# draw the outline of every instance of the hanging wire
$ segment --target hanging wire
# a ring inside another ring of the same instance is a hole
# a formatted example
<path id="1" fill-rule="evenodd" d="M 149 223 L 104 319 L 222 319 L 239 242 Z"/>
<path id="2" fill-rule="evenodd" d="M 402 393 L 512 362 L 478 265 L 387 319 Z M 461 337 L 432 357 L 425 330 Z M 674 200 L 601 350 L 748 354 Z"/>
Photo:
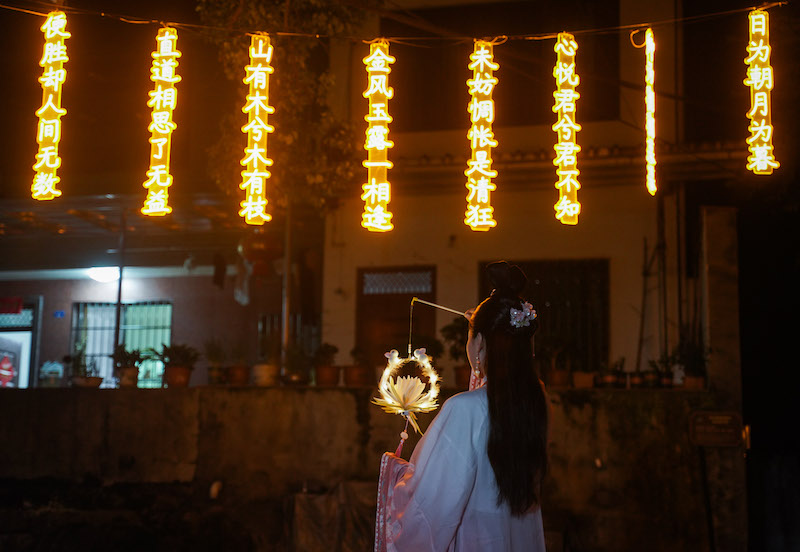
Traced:
<path id="1" fill-rule="evenodd" d="M 623 31 L 640 30 L 645 27 L 653 27 L 680 23 L 693 22 L 728 16 L 757 9 L 766 10 L 776 7 L 788 5 L 789 1 L 784 0 L 760 5 L 691 16 L 616 26 L 568 31 L 574 35 L 596 35 L 618 33 Z M 68 13 L 99 16 L 133 24 L 162 24 L 162 20 L 124 15 L 67 6 L 50 6 L 41 2 L 32 1 L 28 3 L 47 9 L 48 12 L 40 12 L 25 8 L 0 3 L 0 8 L 44 17 L 51 11 L 58 9 Z M 222 31 L 244 35 L 265 32 L 275 36 L 302 37 L 317 39 L 326 38 L 335 38 L 359 42 L 370 42 L 376 39 L 350 36 L 281 31 L 269 31 L 191 23 L 169 22 L 170 26 L 216 31 Z M 464 36 L 418 37 L 417 36 L 384 38 L 389 41 L 457 41 L 472 40 L 476 37 Z M 508 40 L 547 40 L 557 38 L 558 32 L 515 35 L 501 35 L 493 40 L 504 39 L 500 44 Z"/>

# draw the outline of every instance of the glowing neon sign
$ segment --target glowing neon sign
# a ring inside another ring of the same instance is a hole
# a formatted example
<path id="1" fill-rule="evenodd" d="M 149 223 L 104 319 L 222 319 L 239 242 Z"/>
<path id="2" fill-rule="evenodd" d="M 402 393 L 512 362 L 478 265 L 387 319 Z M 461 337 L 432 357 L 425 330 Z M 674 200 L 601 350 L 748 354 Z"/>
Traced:
<path id="1" fill-rule="evenodd" d="M 274 114 L 274 108 L 268 104 L 269 90 L 269 76 L 274 72 L 271 63 L 273 52 L 269 37 L 264 35 L 254 35 L 251 39 L 251 45 L 249 50 L 250 64 L 245 67 L 245 77 L 243 82 L 249 86 L 249 91 L 242 111 L 248 115 L 248 123 L 240 129 L 248 136 L 245 157 L 239 162 L 246 168 L 241 174 L 243 178 L 240 188 L 247 191 L 245 200 L 240 203 L 241 208 L 239 212 L 247 224 L 262 225 L 272 219 L 271 215 L 266 213 L 265 209 L 268 202 L 266 198 L 266 180 L 272 175 L 267 168 L 273 165 L 273 160 L 267 157 L 267 142 L 268 134 L 274 131 L 274 127 L 268 124 L 268 115 Z"/>
<path id="2" fill-rule="evenodd" d="M 747 77 L 743 82 L 750 88 L 751 109 L 746 113 L 751 122 L 748 128 L 750 135 L 746 140 L 750 154 L 747 160 L 747 169 L 758 175 L 768 175 L 780 166 L 773 154 L 771 114 L 771 91 L 774 85 L 773 70 L 770 64 L 771 49 L 769 43 L 769 17 L 766 11 L 754 10 L 749 13 L 749 42 L 747 48 L 748 55 L 744 61 L 748 66 Z"/>
<path id="3" fill-rule="evenodd" d="M 499 65 L 493 59 L 493 44 L 476 39 L 468 68 L 473 71 L 473 77 L 466 81 L 471 98 L 467 109 L 470 114 L 471 127 L 467 134 L 471 148 L 471 156 L 467 163 L 468 167 L 464 173 L 467 178 L 467 206 L 464 223 L 475 231 L 486 231 L 496 226 L 490 199 L 491 192 L 497 189 L 491 180 L 497 176 L 497 171 L 491 168 L 492 160 L 491 154 L 492 148 L 497 146 L 492 127 L 495 115 L 495 105 L 491 95 L 498 79 L 493 76 L 493 71 L 499 70 Z"/>
<path id="4" fill-rule="evenodd" d="M 169 171 L 170 167 L 171 135 L 176 126 L 171 118 L 177 102 L 177 93 L 175 85 L 182 78 L 175 73 L 181 53 L 176 49 L 177 33 L 175 29 L 166 27 L 159 30 L 157 37 L 157 49 L 152 54 L 153 60 L 150 80 L 155 83 L 155 88 L 149 94 L 148 106 L 152 108 L 151 121 L 148 130 L 152 133 L 149 141 L 151 145 L 150 164 L 146 181 L 142 184 L 148 191 L 141 212 L 146 215 L 161 216 L 171 213 L 172 209 L 168 204 L 168 189 L 172 184 L 172 177 Z"/>
<path id="5" fill-rule="evenodd" d="M 388 54 L 389 44 L 384 40 L 379 40 L 370 44 L 370 54 L 363 59 L 368 76 L 368 88 L 362 95 L 369 100 L 369 111 L 365 118 L 368 124 L 366 132 L 365 148 L 369 158 L 361 163 L 368 169 L 367 181 L 362 187 L 363 192 L 361 198 L 365 203 L 361 225 L 370 231 L 383 232 L 392 230 L 393 226 L 391 222 L 392 214 L 387 208 L 391 198 L 391 191 L 387 173 L 393 165 L 388 159 L 388 149 L 393 147 L 393 142 L 388 139 L 389 130 L 388 126 L 392 119 L 388 111 L 388 100 L 393 97 L 393 89 L 388 86 L 388 76 L 391 70 L 390 65 L 396 59 Z"/>
<path id="6" fill-rule="evenodd" d="M 648 28 L 645 33 L 645 54 L 646 58 L 645 67 L 645 99 L 646 117 L 645 121 L 646 139 L 646 186 L 649 193 L 654 196 L 657 190 L 656 178 L 655 129 L 655 103 L 654 80 L 654 63 L 655 45 L 652 29 Z"/>
<path id="7" fill-rule="evenodd" d="M 42 106 L 35 112 L 39 119 L 37 134 L 38 151 L 33 168 L 36 172 L 31 188 L 32 198 L 39 200 L 49 200 L 61 196 L 62 192 L 56 187 L 60 180 L 57 171 L 61 164 L 61 159 L 58 155 L 58 146 L 61 136 L 61 118 L 67 111 L 61 107 L 61 90 L 66 78 L 66 72 L 63 66 L 69 59 L 66 50 L 65 39 L 70 38 L 71 34 L 65 30 L 67 22 L 65 12 L 55 11 L 48 14 L 46 21 L 40 28 L 45 38 L 43 53 L 39 63 L 43 70 L 42 76 L 38 79 L 41 84 L 43 92 Z"/>
<path id="8" fill-rule="evenodd" d="M 577 133 L 582 127 L 575 121 L 576 101 L 581 95 L 575 90 L 580 81 L 575 64 L 575 56 L 578 46 L 572 35 L 568 33 L 559 33 L 554 49 L 557 55 L 557 62 L 553 71 L 556 82 L 557 89 L 553 94 L 555 101 L 552 111 L 558 115 L 558 120 L 551 128 L 557 133 L 558 141 L 554 146 L 556 156 L 552 163 L 557 167 L 556 173 L 558 178 L 555 186 L 559 191 L 559 200 L 554 206 L 556 217 L 562 224 L 577 225 L 581 206 L 577 199 L 577 191 L 581 187 L 578 180 L 577 155 L 582 149 L 576 142 Z"/>

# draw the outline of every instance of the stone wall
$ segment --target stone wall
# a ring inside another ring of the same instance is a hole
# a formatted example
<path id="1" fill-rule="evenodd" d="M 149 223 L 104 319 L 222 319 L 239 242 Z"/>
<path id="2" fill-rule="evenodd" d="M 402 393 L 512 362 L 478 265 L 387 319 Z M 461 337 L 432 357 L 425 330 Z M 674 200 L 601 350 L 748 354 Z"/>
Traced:
<path id="1" fill-rule="evenodd" d="M 11 525 L 0 524 L 0 542 L 35 542 L 38 522 L 77 538 L 71 527 L 96 527 L 87 534 L 111 547 L 118 533 L 148 535 L 152 543 L 216 542 L 209 535 L 230 535 L 229 550 L 284 550 L 302 528 L 288 499 L 299 492 L 324 493 L 352 481 L 376 482 L 381 452 L 395 449 L 402 421 L 369 403 L 372 389 L 278 388 L 193 388 L 182 390 L 115 390 L 41 389 L 0 391 L 0 481 L 0 518 Z M 713 392 L 654 390 L 551 390 L 551 466 L 543 498 L 544 519 L 551 542 L 566 543 L 571 551 L 709 550 L 701 452 L 688 441 L 689 412 L 714 407 Z M 714 519 L 720 527 L 736 528 L 739 511 L 729 504 L 712 503 Z M 738 488 L 739 474 L 715 469 L 709 475 L 712 489 Z M 374 486 L 360 485 L 361 503 L 373 501 Z M 209 489 L 215 480 L 223 483 L 218 499 L 209 499 Z M 371 530 L 371 520 L 364 520 L 356 531 L 360 539 Z M 406 458 L 416 441 L 406 444 Z"/>

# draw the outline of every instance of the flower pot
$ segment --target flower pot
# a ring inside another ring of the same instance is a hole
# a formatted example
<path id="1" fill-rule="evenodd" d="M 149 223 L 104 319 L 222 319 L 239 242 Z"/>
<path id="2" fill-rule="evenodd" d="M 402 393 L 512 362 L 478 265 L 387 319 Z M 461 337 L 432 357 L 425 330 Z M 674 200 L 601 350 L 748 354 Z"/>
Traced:
<path id="1" fill-rule="evenodd" d="M 686 375 L 684 378 L 683 388 L 689 390 L 705 390 L 705 378 L 702 376 L 698 376 Z"/>
<path id="2" fill-rule="evenodd" d="M 659 377 L 659 383 L 660 387 L 665 388 L 669 388 L 673 387 L 673 379 L 672 375 L 668 374 L 661 374 Z"/>
<path id="3" fill-rule="evenodd" d="M 185 366 L 166 366 L 164 370 L 164 382 L 169 388 L 188 387 L 190 377 L 192 369 Z"/>
<path id="4" fill-rule="evenodd" d="M 227 372 L 227 384 L 233 386 L 245 386 L 249 385 L 250 379 L 250 367 L 244 364 L 239 364 L 228 367 Z"/>
<path id="5" fill-rule="evenodd" d="M 98 376 L 72 376 L 70 379 L 72 387 L 94 388 L 98 388 L 101 384 L 103 382 L 103 378 Z"/>
<path id="6" fill-rule="evenodd" d="M 373 382 L 373 375 L 368 367 L 360 365 L 349 365 L 344 367 L 344 382 L 346 386 L 356 387 L 363 386 L 371 386 L 372 384 L 378 382 Z"/>
<path id="7" fill-rule="evenodd" d="M 595 372 L 590 372 L 577 371 L 572 374 L 573 378 L 573 386 L 576 388 L 593 388 L 595 380 Z"/>
<path id="8" fill-rule="evenodd" d="M 467 364 L 463 364 L 465 365 L 456 366 L 454 370 L 455 382 L 455 387 L 458 389 L 468 389 L 469 385 L 471 372 L 471 367 Z"/>
<path id="9" fill-rule="evenodd" d="M 643 382 L 644 386 L 650 388 L 658 386 L 659 382 L 659 373 L 652 371 L 648 371 L 643 373 Z"/>
<path id="10" fill-rule="evenodd" d="M 598 376 L 598 386 L 600 387 L 609 388 L 616 387 L 618 383 L 618 379 L 617 374 L 613 373 L 605 373 Z"/>
<path id="11" fill-rule="evenodd" d="M 644 378 L 642 374 L 638 372 L 634 372 L 629 375 L 630 388 L 640 388 L 644 386 Z"/>
<path id="12" fill-rule="evenodd" d="M 552 387 L 565 387 L 569 385 L 570 379 L 570 373 L 566 370 L 560 370 L 556 369 L 549 372 L 549 385 Z"/>
<path id="13" fill-rule="evenodd" d="M 227 370 L 225 367 L 218 365 L 211 365 L 208 369 L 208 385 L 224 385 L 227 381 Z"/>
<path id="14" fill-rule="evenodd" d="M 129 366 L 129 367 L 118 368 L 119 378 L 119 388 L 137 388 L 139 368 L 136 366 Z"/>
<path id="15" fill-rule="evenodd" d="M 320 365 L 316 367 L 315 381 L 317 386 L 336 386 L 339 384 L 340 372 L 340 366 L 327 365 Z"/>
<path id="16" fill-rule="evenodd" d="M 255 386 L 265 387 L 276 386 L 278 382 L 280 370 L 278 365 L 274 364 L 269 364 L 261 363 L 253 366 L 252 369 L 253 382 Z"/>

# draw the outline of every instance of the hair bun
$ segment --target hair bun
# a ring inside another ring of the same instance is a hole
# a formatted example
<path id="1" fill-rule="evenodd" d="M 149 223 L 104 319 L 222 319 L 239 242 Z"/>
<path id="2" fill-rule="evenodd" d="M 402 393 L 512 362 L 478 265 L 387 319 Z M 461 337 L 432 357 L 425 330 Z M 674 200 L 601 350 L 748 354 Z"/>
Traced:
<path id="1" fill-rule="evenodd" d="M 487 273 L 490 281 L 497 295 L 517 297 L 523 290 L 527 282 L 527 278 L 523 271 L 516 265 L 511 265 L 505 261 L 498 261 L 492 263 L 487 266 Z"/>

